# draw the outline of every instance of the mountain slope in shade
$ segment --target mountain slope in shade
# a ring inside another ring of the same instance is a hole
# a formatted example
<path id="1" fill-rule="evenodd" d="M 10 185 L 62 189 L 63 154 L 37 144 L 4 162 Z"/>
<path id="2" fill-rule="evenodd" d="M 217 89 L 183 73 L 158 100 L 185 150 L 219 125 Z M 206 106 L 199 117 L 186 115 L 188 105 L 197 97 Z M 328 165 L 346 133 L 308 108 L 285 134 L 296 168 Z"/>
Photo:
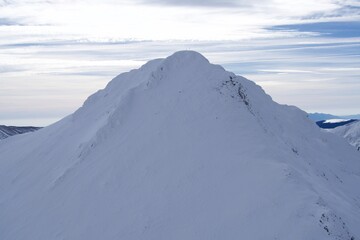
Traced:
<path id="1" fill-rule="evenodd" d="M 24 127 L 10 126 L 0 125 L 0 140 L 14 135 L 21 134 L 29 132 L 32 132 L 41 129 L 40 127 L 36 127 L 28 126 Z"/>
<path id="2" fill-rule="evenodd" d="M 339 136 L 343 137 L 352 145 L 359 151 L 360 151 L 360 120 L 356 120 L 358 121 L 352 122 L 343 126 L 337 127 L 333 129 L 332 129 L 327 130 Z"/>
<path id="3" fill-rule="evenodd" d="M 16 136 L 0 142 L 1 159 L 0 164 L 0 239 L 37 239 L 137 239 L 290 239 L 294 240 L 313 239 L 360 239 L 360 164 L 358 152 L 338 137 L 322 131 L 308 118 L 306 113 L 294 107 L 277 104 L 258 86 L 249 80 L 226 71 L 220 66 L 211 64 L 200 53 L 184 51 L 176 53 L 167 58 L 150 61 L 139 69 L 124 73 L 112 80 L 106 88 L 89 97 L 82 107 L 73 114 L 54 124 L 30 135 Z"/>

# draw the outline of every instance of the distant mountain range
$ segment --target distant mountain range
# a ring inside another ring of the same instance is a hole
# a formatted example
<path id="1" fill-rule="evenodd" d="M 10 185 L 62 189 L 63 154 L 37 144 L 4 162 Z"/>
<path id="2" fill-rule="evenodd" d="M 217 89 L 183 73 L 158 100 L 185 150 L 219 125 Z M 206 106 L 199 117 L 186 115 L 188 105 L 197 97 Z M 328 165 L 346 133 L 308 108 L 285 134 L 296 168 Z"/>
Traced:
<path id="1" fill-rule="evenodd" d="M 327 130 L 339 136 L 343 137 L 352 145 L 359 151 L 360 151 L 360 120 L 356 120 L 341 126 L 331 129 Z"/>
<path id="2" fill-rule="evenodd" d="M 24 127 L 10 126 L 0 125 L 0 140 L 1 140 L 14 135 L 27 133 L 28 132 L 32 132 L 41 129 L 41 127 L 25 126 Z"/>
<path id="3" fill-rule="evenodd" d="M 321 128 L 325 129 L 329 132 L 333 133 L 339 136 L 344 138 L 353 146 L 360 152 L 360 114 L 357 115 L 339 116 L 323 113 L 310 113 L 308 115 L 309 119 L 315 121 L 317 125 Z"/>
<path id="4" fill-rule="evenodd" d="M 338 119 L 360 119 L 360 114 L 353 115 L 339 116 L 334 115 L 330 114 L 323 113 L 319 113 L 315 112 L 317 113 L 308 113 L 308 118 L 316 122 L 319 121 L 323 120 Z"/>

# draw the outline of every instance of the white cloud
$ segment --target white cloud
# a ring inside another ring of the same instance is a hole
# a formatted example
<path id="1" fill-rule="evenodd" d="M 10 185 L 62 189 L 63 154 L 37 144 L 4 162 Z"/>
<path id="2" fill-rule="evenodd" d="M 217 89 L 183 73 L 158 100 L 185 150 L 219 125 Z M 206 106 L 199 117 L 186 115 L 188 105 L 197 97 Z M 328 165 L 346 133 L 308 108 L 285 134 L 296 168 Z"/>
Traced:
<path id="1" fill-rule="evenodd" d="M 275 34 L 280 35 L 293 36 L 294 32 L 285 32 L 265 30 L 264 28 L 277 25 L 322 21 L 325 19 L 340 20 L 345 16 L 336 13 L 347 4 L 356 5 L 357 2 L 324 0 L 299 0 L 227 1 L 236 7 L 220 7 L 220 1 L 215 0 L 209 1 L 183 1 L 161 0 L 144 0 L 145 4 L 139 4 L 139 1 L 80 1 L 59 0 L 57 1 L 15 1 L 0 8 L 0 14 L 4 19 L 15 20 L 24 25 L 37 25 L 37 27 L 22 27 L 21 32 L 27 31 L 31 33 L 49 35 L 56 37 L 74 38 L 131 39 L 166 40 L 235 40 L 264 37 L 268 38 Z M 356 17 L 356 15 L 347 14 L 347 19 Z M 192 7 L 197 4 L 203 7 Z"/>

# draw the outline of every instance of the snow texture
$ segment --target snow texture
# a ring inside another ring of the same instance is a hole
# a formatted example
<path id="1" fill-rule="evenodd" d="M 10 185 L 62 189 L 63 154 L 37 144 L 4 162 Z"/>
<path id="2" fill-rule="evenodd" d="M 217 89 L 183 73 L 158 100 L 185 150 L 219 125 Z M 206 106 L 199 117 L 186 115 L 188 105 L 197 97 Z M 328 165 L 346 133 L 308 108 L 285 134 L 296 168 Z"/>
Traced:
<path id="1" fill-rule="evenodd" d="M 106 88 L 90 96 L 79 110 L 58 122 L 31 134 L 19 135 L 0 141 L 0 239 L 12 240 L 117 239 L 136 240 L 183 239 L 249 239 L 306 240 L 337 239 L 352 240 L 360 238 L 360 154 L 342 139 L 334 135 L 323 131 L 307 118 L 307 114 L 295 107 L 276 104 L 257 84 L 227 71 L 220 66 L 211 64 L 200 53 L 182 50 L 164 59 L 150 61 L 139 69 L 121 74 L 112 80 Z"/>

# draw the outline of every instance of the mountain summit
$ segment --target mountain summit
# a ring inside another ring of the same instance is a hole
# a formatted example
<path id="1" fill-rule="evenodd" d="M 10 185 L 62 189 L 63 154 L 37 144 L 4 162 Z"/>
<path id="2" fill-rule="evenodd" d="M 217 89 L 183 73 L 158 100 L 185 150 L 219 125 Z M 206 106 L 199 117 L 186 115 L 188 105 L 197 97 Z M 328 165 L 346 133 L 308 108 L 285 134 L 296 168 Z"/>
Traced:
<path id="1" fill-rule="evenodd" d="M 308 118 L 306 113 L 295 107 L 276 104 L 259 86 L 248 80 L 226 71 L 221 66 L 212 64 L 199 53 L 184 50 L 164 59 L 153 60 L 136 70 L 121 74 L 112 80 L 106 88 L 90 96 L 79 110 L 58 122 L 31 134 L 16 136 L 0 141 L 0 239 L 46 240 L 51 239 L 137 239 L 155 240 L 164 239 L 282 239 L 286 240 L 323 239 L 343 239 L 352 240 L 360 238 L 360 166 L 359 153 L 337 136 L 323 132 Z"/>

